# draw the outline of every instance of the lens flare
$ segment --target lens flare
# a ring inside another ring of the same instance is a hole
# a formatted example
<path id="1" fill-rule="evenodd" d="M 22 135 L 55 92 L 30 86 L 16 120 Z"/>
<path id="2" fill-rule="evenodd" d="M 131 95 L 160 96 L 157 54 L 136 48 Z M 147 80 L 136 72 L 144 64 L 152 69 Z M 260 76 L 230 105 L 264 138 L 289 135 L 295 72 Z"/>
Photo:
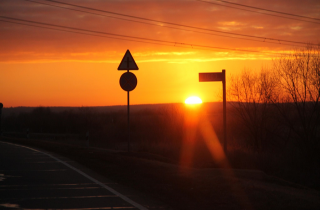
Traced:
<path id="1" fill-rule="evenodd" d="M 188 98 L 185 100 L 186 105 L 187 104 L 201 104 L 202 102 L 202 101 L 199 97 L 195 96 L 192 96 Z"/>

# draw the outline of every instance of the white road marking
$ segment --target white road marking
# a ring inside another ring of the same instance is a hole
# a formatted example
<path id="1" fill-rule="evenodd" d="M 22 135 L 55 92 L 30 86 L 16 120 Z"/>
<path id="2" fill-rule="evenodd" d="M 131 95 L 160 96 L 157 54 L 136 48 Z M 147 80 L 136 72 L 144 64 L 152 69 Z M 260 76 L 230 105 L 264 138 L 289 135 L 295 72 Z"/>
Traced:
<path id="1" fill-rule="evenodd" d="M 47 153 L 22 145 L 5 142 L 0 141 L 2 143 L 10 144 L 13 145 L 29 149 L 46 155 L 52 158 L 68 167 L 73 170 L 77 172 L 90 180 L 95 183 L 106 189 L 122 199 L 140 210 L 148 210 L 148 209 L 141 205 L 137 203 L 125 196 L 108 186 L 91 177 L 83 172 L 65 162 Z"/>

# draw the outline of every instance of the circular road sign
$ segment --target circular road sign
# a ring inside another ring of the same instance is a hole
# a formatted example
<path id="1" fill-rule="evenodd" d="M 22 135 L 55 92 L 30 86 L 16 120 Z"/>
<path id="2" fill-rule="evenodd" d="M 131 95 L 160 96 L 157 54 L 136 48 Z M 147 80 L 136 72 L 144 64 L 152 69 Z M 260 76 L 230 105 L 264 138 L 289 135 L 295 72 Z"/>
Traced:
<path id="1" fill-rule="evenodd" d="M 122 75 L 120 78 L 120 85 L 122 89 L 126 91 L 130 91 L 134 90 L 137 85 L 137 80 L 136 76 L 132 73 L 131 72 L 127 72 L 123 74 Z"/>

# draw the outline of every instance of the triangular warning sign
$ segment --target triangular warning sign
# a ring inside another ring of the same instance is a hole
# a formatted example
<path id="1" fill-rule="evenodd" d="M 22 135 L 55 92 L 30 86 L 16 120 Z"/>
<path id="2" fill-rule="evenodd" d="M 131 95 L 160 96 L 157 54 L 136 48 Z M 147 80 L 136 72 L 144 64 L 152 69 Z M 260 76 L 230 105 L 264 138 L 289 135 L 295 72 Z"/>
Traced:
<path id="1" fill-rule="evenodd" d="M 127 50 L 118 68 L 118 70 L 139 70 L 139 69 L 129 50 Z"/>

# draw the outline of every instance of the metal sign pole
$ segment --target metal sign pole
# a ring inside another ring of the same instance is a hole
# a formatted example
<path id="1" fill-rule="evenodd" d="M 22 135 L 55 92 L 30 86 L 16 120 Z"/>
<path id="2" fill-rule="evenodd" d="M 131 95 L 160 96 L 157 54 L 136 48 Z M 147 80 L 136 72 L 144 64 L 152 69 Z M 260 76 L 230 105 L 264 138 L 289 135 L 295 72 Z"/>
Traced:
<path id="1" fill-rule="evenodd" d="M 127 72 L 124 73 L 120 78 L 120 85 L 123 90 L 127 91 L 127 124 L 128 122 L 127 129 L 128 152 L 130 152 L 130 95 L 130 91 L 134 90 L 137 84 L 137 79 L 135 75 L 132 73 L 128 71 L 132 70 L 139 70 L 139 69 L 132 56 L 129 50 L 127 50 L 118 68 L 118 70 L 126 70 Z"/>
<path id="2" fill-rule="evenodd" d="M 222 72 L 223 78 L 222 84 L 223 82 L 223 116 L 224 132 L 224 150 L 226 154 L 227 151 L 227 139 L 226 122 L 226 80 L 225 71 L 223 68 Z"/>
<path id="3" fill-rule="evenodd" d="M 129 92 L 131 91 L 127 91 L 127 112 L 128 128 L 128 152 L 130 152 L 130 117 L 129 119 L 130 113 L 130 109 L 129 96 Z M 127 57 L 127 72 L 129 72 L 129 57 Z"/>
<path id="4" fill-rule="evenodd" d="M 128 152 L 130 152 L 130 118 L 129 120 L 130 113 L 129 98 L 129 92 L 131 91 L 127 91 L 127 113 L 128 127 Z"/>
<path id="5" fill-rule="evenodd" d="M 2 119 L 1 114 L 2 116 L 2 111 L 3 105 L 4 104 L 0 103 L 0 137 L 2 136 L 2 132 L 1 123 L 2 120 L 1 119 Z"/>
<path id="6" fill-rule="evenodd" d="M 222 72 L 217 72 L 203 73 L 199 73 L 199 82 L 207 82 L 218 81 L 222 81 L 223 89 L 223 147 L 226 154 L 227 152 L 227 138 L 226 113 L 226 78 L 225 69 L 223 69 Z"/>

